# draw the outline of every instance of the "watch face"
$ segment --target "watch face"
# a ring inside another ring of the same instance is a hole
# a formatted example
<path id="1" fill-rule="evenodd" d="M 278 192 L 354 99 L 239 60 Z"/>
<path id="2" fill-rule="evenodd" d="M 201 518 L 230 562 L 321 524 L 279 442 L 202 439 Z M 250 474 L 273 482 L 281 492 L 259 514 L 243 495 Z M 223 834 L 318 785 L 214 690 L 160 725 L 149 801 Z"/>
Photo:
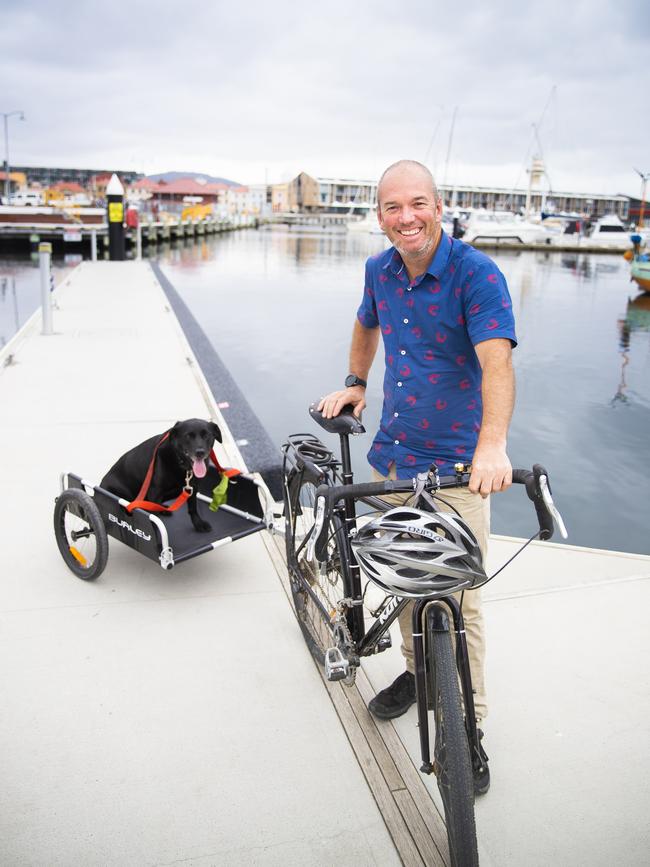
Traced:
<path id="1" fill-rule="evenodd" d="M 351 374 L 346 377 L 345 382 L 345 387 L 353 387 L 357 385 L 362 385 L 360 386 L 366 387 L 367 383 L 359 377 L 353 374 Z"/>

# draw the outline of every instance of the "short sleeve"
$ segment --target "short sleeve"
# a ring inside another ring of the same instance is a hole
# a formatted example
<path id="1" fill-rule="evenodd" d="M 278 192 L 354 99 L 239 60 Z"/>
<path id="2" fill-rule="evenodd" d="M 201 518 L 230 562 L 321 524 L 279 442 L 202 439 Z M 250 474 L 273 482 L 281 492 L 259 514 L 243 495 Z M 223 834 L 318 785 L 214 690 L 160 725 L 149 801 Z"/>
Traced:
<path id="1" fill-rule="evenodd" d="M 510 340 L 514 348 L 517 344 L 512 302 L 505 278 L 493 262 L 486 258 L 485 262 L 476 264 L 468 273 L 463 294 L 464 316 L 468 333 L 473 345 L 493 338 L 505 338 Z"/>
<path id="2" fill-rule="evenodd" d="M 379 324 L 375 295 L 375 279 L 374 274 L 375 266 L 371 258 L 366 263 L 363 299 L 357 311 L 357 319 L 362 326 L 366 328 L 376 328 Z"/>

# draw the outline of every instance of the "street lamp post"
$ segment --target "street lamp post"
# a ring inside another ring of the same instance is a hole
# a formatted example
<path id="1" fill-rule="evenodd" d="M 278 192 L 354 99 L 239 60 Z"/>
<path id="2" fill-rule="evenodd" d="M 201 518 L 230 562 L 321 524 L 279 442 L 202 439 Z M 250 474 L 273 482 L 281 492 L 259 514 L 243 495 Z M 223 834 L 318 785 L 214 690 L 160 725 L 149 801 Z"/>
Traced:
<path id="1" fill-rule="evenodd" d="M 5 193 L 6 203 L 10 205 L 10 182 L 9 175 L 10 171 L 9 158 L 9 150 L 8 121 L 11 116 L 19 116 L 21 120 L 25 121 L 24 111 L 16 110 L 7 113 L 1 112 L 4 120 L 5 157 Z"/>

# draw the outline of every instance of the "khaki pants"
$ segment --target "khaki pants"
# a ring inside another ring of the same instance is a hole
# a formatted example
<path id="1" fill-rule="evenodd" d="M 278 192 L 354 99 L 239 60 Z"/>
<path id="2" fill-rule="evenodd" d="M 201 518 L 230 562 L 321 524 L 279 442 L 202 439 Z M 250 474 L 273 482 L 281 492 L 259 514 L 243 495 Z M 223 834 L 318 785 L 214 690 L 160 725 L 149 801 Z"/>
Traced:
<path id="1" fill-rule="evenodd" d="M 463 594 L 462 611 L 465 625 L 470 667 L 474 694 L 476 717 L 478 721 L 485 719 L 488 711 L 485 687 L 484 665 L 485 655 L 485 638 L 481 599 L 481 589 L 467 591 Z M 479 543 L 485 564 L 490 526 L 490 511 L 489 498 L 484 499 L 477 494 L 471 494 L 467 488 L 452 488 L 443 490 L 436 502 L 441 511 L 445 511 L 445 500 L 455 507 L 473 531 Z M 412 627 L 412 613 L 413 603 L 409 602 L 399 616 L 399 624 L 402 637 L 401 651 L 406 661 L 406 668 L 414 674 Z M 387 494 L 383 499 L 396 505 L 402 505 L 410 498 L 410 494 Z M 382 481 L 386 479 L 372 467 L 373 481 Z M 392 467 L 388 478 L 395 478 L 395 471 Z M 461 593 L 453 594 L 460 603 Z"/>

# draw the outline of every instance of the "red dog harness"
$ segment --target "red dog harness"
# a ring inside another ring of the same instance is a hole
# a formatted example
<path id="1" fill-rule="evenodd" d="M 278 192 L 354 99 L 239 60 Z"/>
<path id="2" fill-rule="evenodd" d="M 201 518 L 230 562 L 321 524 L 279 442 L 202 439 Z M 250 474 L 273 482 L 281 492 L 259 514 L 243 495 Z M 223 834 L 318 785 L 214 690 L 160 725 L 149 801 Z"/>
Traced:
<path id="1" fill-rule="evenodd" d="M 175 501 L 169 507 L 145 499 L 152 480 L 155 462 L 159 448 L 169 437 L 169 431 L 164 434 L 156 445 L 151 461 L 141 488 L 136 498 L 125 507 L 129 514 L 136 508 L 154 512 L 161 512 L 170 513 L 175 511 L 185 504 L 194 491 L 190 483 L 193 474 L 191 470 L 187 472 L 184 487 Z M 219 472 L 230 478 L 240 474 L 240 470 L 232 468 L 224 469 L 219 463 L 213 449 L 208 457 Z"/>

